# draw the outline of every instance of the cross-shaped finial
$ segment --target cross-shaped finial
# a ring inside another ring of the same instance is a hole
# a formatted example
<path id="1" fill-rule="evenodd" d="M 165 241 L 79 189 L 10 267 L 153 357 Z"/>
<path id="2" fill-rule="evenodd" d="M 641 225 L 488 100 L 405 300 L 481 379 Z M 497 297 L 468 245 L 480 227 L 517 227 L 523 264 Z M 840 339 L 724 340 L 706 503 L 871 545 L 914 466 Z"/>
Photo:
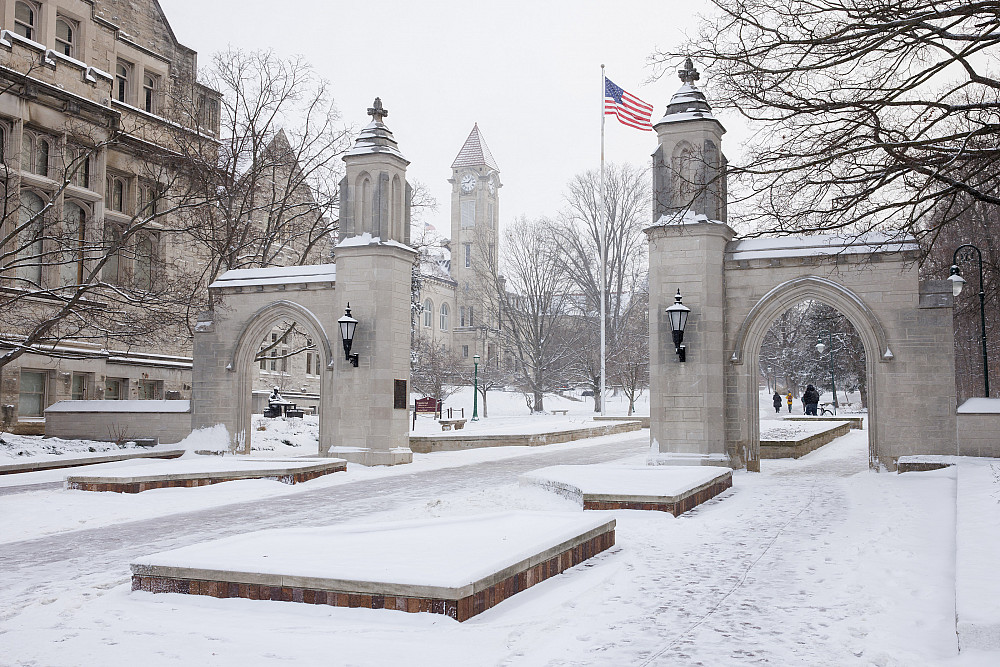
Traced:
<path id="1" fill-rule="evenodd" d="M 699 72 L 695 69 L 691 59 L 689 57 L 685 59 L 684 68 L 678 71 L 678 76 L 684 84 L 693 85 L 695 81 L 699 80 L 700 76 Z"/>
<path id="2" fill-rule="evenodd" d="M 382 122 L 383 118 L 389 115 L 387 110 L 385 110 L 379 97 L 376 97 L 374 101 L 373 106 L 367 109 L 367 114 L 372 117 L 373 121 Z"/>

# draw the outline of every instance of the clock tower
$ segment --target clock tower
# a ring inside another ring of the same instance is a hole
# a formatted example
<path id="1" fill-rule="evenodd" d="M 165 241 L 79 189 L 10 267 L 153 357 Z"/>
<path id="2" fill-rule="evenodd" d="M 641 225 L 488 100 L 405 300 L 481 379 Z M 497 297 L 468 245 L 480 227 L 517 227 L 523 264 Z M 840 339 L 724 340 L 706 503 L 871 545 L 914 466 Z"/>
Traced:
<path id="1" fill-rule="evenodd" d="M 452 184 L 451 249 L 451 276 L 456 282 L 456 311 L 454 315 L 455 342 L 458 346 L 469 345 L 470 354 L 481 354 L 485 363 L 491 351 L 485 344 L 485 335 L 475 335 L 486 328 L 495 329 L 497 325 L 486 311 L 485 304 L 477 295 L 476 269 L 490 264 L 495 266 L 498 249 L 499 193 L 500 186 L 499 169 L 476 123 L 452 165 L 452 176 L 448 182 Z"/>

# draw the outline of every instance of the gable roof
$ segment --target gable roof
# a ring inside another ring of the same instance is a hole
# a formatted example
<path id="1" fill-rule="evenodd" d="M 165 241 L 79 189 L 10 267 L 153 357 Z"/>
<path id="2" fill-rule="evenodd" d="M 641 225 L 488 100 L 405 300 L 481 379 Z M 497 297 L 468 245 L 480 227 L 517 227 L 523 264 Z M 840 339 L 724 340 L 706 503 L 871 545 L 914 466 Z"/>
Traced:
<path id="1" fill-rule="evenodd" d="M 500 171 L 492 155 L 479 131 L 478 124 L 474 124 L 473 129 L 464 144 L 452 165 L 450 165 L 454 168 L 485 165 L 497 171 Z"/>

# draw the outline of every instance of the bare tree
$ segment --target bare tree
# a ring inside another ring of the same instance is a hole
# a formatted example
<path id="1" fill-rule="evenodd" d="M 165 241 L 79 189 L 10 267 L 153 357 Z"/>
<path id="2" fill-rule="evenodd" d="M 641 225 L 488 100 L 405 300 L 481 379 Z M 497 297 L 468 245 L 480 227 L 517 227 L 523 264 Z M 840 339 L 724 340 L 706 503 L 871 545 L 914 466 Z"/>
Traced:
<path id="1" fill-rule="evenodd" d="M 735 110 L 750 120 L 755 132 L 741 163 L 729 167 L 740 222 L 749 234 L 843 231 L 856 234 L 872 230 L 904 231 L 922 239 L 927 249 L 970 200 L 992 205 L 1000 204 L 997 188 L 1000 125 L 996 119 L 1000 81 L 992 75 L 991 51 L 1000 43 L 1000 17 L 995 2 L 981 0 L 878 0 L 845 3 L 839 0 L 711 0 L 715 13 L 703 22 L 697 35 L 675 52 L 658 52 L 650 56 L 659 76 L 687 55 L 710 66 L 710 97 L 718 108 Z"/>
<path id="2" fill-rule="evenodd" d="M 442 403 L 464 385 L 468 367 L 451 349 L 429 337 L 420 336 L 412 351 L 414 361 L 411 373 L 411 381 L 414 389 Z"/>
<path id="3" fill-rule="evenodd" d="M 646 279 L 645 242 L 643 227 L 648 222 L 651 202 L 649 171 L 629 164 L 611 164 L 606 167 L 603 209 L 600 186 L 600 174 L 595 171 L 582 172 L 569 181 L 566 197 L 567 208 L 553 227 L 558 246 L 557 261 L 573 291 L 580 295 L 580 312 L 573 322 L 579 329 L 575 371 L 593 391 L 595 412 L 601 411 L 600 316 L 601 283 L 600 252 L 602 213 L 605 218 L 607 246 L 605 284 L 606 328 L 607 350 L 617 349 L 627 321 L 637 312 L 644 312 L 648 304 L 643 287 Z"/>
<path id="4" fill-rule="evenodd" d="M 516 358 L 513 373 L 525 392 L 529 409 L 533 412 L 544 412 L 544 393 L 565 377 L 573 357 L 575 338 L 568 321 L 567 314 L 571 306 L 571 297 L 568 292 L 569 285 L 559 267 L 559 249 L 557 241 L 551 230 L 552 224 L 548 219 L 530 220 L 521 216 L 507 226 L 502 240 L 501 261 L 484 251 L 475 266 L 479 294 L 483 302 L 499 316 L 503 348 L 512 351 Z"/>
<path id="5" fill-rule="evenodd" d="M 648 312 L 633 307 L 624 321 L 610 355 L 609 373 L 614 383 L 620 385 L 629 402 L 627 416 L 634 414 L 636 400 L 648 386 L 649 378 L 649 343 Z M 648 295 L 642 294 L 643 301 L 648 303 Z"/>
<path id="6" fill-rule="evenodd" d="M 216 55 L 204 78 L 222 93 L 221 127 L 216 156 L 208 154 L 202 142 L 190 142 L 184 146 L 189 162 L 203 166 L 197 177 L 204 180 L 207 206 L 194 212 L 199 224 L 191 226 L 193 236 L 211 258 L 204 268 L 204 278 L 208 283 L 225 270 L 332 261 L 334 214 L 338 201 L 337 185 L 342 171 L 341 157 L 349 145 L 349 130 L 341 125 L 327 82 L 317 77 L 311 66 L 299 57 L 285 61 L 272 52 L 231 49 Z"/>

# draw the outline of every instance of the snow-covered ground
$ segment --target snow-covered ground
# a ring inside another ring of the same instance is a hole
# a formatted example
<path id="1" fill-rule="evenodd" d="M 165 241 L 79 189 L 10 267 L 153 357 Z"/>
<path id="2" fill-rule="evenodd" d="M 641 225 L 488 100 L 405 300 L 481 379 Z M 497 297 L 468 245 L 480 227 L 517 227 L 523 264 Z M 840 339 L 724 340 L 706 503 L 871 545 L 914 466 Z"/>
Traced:
<path id="1" fill-rule="evenodd" d="M 370 523 L 469 515 L 506 510 L 579 511 L 574 503 L 553 494 L 517 485 L 518 474 L 547 466 L 617 460 L 641 464 L 649 447 L 648 434 L 627 434 L 540 448 L 504 448 L 418 455 L 413 465 L 387 469 L 354 469 L 291 487 L 264 481 L 234 482 L 196 489 L 167 489 L 128 496 L 49 489 L 0 495 L 0 665 L 282 665 L 734 665 L 995 665 L 997 653 L 957 652 L 955 632 L 955 469 L 898 475 L 867 470 L 867 432 L 857 430 L 798 460 L 764 460 L 761 474 L 736 472 L 732 489 L 678 519 L 662 512 L 608 511 L 618 521 L 616 547 L 461 624 L 438 615 L 312 606 L 301 604 L 130 592 L 128 565 L 143 555 L 261 529 Z M 113 518 L 79 523 L 107 511 Z M 992 545 L 999 537 L 985 533 L 981 539 Z"/>

